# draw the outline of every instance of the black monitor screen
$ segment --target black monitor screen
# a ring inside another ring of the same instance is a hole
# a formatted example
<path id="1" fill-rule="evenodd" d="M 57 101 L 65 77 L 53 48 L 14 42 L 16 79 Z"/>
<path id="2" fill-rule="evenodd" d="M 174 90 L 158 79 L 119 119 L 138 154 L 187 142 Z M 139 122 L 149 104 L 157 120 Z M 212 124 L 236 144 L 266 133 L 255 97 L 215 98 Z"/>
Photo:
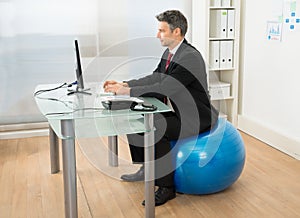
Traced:
<path id="1" fill-rule="evenodd" d="M 76 58 L 76 74 L 77 84 L 77 88 L 82 90 L 84 89 L 84 84 L 83 80 L 81 64 L 80 55 L 79 47 L 78 42 L 79 41 L 75 40 L 75 44 Z"/>

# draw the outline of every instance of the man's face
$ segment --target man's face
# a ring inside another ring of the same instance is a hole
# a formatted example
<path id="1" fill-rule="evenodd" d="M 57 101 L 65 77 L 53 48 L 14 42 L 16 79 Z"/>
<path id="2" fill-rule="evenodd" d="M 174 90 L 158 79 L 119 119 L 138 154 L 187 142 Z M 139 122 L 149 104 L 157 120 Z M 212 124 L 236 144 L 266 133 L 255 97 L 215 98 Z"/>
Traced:
<path id="1" fill-rule="evenodd" d="M 172 32 L 170 28 L 168 23 L 166 22 L 159 22 L 158 29 L 157 38 L 159 38 L 162 46 L 169 47 L 169 48 L 172 47 L 173 44 L 176 43 L 176 36 L 175 31 Z"/>

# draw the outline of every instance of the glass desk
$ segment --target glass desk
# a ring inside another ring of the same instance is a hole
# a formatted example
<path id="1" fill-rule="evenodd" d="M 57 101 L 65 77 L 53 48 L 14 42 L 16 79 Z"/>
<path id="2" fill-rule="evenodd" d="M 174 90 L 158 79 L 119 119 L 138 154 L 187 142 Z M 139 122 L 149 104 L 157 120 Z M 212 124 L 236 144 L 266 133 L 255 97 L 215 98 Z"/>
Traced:
<path id="1" fill-rule="evenodd" d="M 144 133 L 145 159 L 145 217 L 155 217 L 154 190 L 154 137 L 153 114 L 170 111 L 169 107 L 154 98 L 142 98 L 146 101 L 156 106 L 157 110 L 152 112 L 123 110 L 111 111 L 104 109 L 101 103 L 102 97 L 99 93 L 101 89 L 98 84 L 89 84 L 91 95 L 79 94 L 69 95 L 66 87 L 44 92 L 40 92 L 40 94 L 35 96 L 36 102 L 41 113 L 47 118 L 49 125 L 50 153 L 51 165 L 51 173 L 57 173 L 59 170 L 59 146 L 58 139 L 62 139 L 62 152 L 63 174 L 64 187 L 65 209 L 65 217 L 78 217 L 77 204 L 76 164 L 75 143 L 75 138 L 85 138 L 101 136 L 108 136 L 109 158 L 109 164 L 112 166 L 118 166 L 117 146 L 117 136 L 121 134 Z M 46 84 L 36 86 L 36 91 L 41 90 L 49 90 L 59 86 L 59 84 Z"/>

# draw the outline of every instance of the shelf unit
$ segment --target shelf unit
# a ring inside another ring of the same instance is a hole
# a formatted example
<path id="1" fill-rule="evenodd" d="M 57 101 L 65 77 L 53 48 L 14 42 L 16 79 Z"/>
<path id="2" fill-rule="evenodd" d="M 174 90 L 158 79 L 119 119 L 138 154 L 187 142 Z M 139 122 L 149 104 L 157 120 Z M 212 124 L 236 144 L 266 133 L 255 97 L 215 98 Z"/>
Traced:
<path id="1" fill-rule="evenodd" d="M 203 0 L 205 1 L 193 0 L 193 22 L 192 26 L 193 30 L 192 35 L 194 44 L 198 47 L 204 58 L 206 60 L 208 77 L 208 82 L 210 89 L 210 93 L 212 93 L 211 87 L 212 81 L 214 84 L 218 81 L 230 84 L 230 88 L 229 95 L 227 94 L 221 98 L 219 95 L 216 99 L 211 95 L 212 104 L 220 111 L 220 116 L 225 117 L 236 126 L 237 124 L 238 100 L 238 87 L 239 65 L 239 48 L 240 2 L 242 0 Z M 219 51 L 219 55 L 221 56 L 221 50 L 224 53 L 227 44 L 227 48 L 231 46 L 232 57 L 225 67 L 223 68 L 222 57 L 219 57 L 219 63 L 215 63 L 213 59 L 216 51 Z M 226 31 L 231 33 L 226 33 L 226 35 L 221 31 L 224 24 L 224 18 L 221 22 L 220 17 L 222 13 L 227 13 L 226 27 Z M 222 2 L 226 4 L 226 6 L 222 6 Z M 219 50 L 215 49 L 219 46 Z M 221 26 L 219 23 L 223 22 Z M 229 13 L 231 14 L 229 18 Z"/>

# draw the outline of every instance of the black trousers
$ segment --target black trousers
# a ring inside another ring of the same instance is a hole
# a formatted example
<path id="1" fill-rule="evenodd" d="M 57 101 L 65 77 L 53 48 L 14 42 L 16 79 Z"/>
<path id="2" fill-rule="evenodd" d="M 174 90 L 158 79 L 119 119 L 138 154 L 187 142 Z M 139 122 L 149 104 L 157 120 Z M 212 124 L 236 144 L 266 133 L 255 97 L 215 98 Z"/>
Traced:
<path id="1" fill-rule="evenodd" d="M 158 114 L 154 114 L 154 124 L 155 130 L 154 134 L 155 142 L 155 185 L 157 186 L 170 187 L 174 186 L 174 166 L 171 149 L 170 141 L 178 139 L 180 134 L 181 124 L 180 119 L 172 112 L 168 112 L 166 113 Z M 133 164 L 134 163 L 144 163 L 144 139 L 143 134 L 131 134 L 127 136 L 129 144 Z"/>

